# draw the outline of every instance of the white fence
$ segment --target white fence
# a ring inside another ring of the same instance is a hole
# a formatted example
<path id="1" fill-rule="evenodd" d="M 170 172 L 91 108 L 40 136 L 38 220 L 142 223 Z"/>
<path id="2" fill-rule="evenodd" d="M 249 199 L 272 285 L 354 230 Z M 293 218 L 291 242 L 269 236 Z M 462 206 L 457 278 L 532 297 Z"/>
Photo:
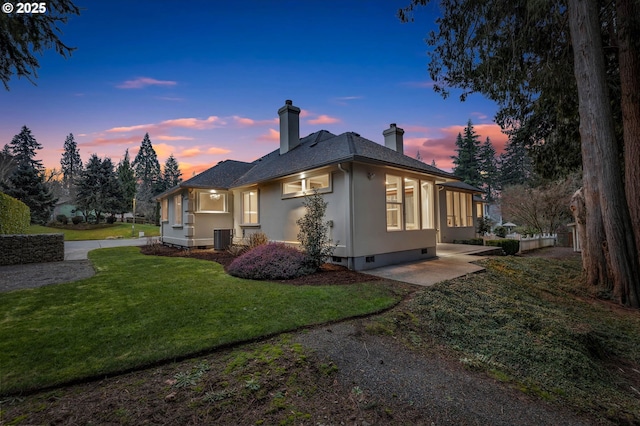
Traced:
<path id="1" fill-rule="evenodd" d="M 520 241 L 520 248 L 519 252 L 523 252 L 537 249 L 547 247 L 555 246 L 557 239 L 557 234 L 546 234 L 534 235 L 530 237 L 524 236 L 520 234 L 515 233 L 505 235 L 507 239 L 514 239 Z M 489 236 L 485 237 L 485 239 L 498 239 L 500 238 L 493 235 Z"/>

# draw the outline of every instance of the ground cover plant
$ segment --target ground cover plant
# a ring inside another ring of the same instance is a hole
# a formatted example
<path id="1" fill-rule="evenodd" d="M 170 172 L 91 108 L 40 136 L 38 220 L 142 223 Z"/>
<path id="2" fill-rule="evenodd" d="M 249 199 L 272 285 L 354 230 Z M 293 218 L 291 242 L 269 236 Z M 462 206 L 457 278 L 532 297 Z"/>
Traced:
<path id="1" fill-rule="evenodd" d="M 70 224 L 52 227 L 37 225 L 31 225 L 27 231 L 28 234 L 51 233 L 63 233 L 65 241 L 97 240 L 111 238 L 138 238 L 140 231 L 144 232 L 145 237 L 160 235 L 160 227 L 153 225 L 136 224 L 132 234 L 132 224 L 120 223 L 111 224 L 87 224 L 85 223 L 76 225 Z"/>
<path id="2" fill-rule="evenodd" d="M 469 369 L 486 372 L 496 379 L 510 383 L 526 393 L 570 407 L 576 411 L 601 421 L 626 424 L 640 424 L 640 312 L 619 307 L 609 302 L 595 299 L 582 285 L 581 263 L 579 258 L 563 260 L 523 257 L 497 258 L 481 261 L 487 272 L 440 283 L 429 289 L 416 293 L 400 314 L 383 315 L 370 325 L 371 331 L 398 335 L 414 347 L 443 347 L 450 349 L 459 362 Z"/>
<path id="3" fill-rule="evenodd" d="M 35 389 L 88 378 L 108 375 L 169 360 L 182 358 L 228 344 L 251 340 L 304 326 L 380 311 L 395 304 L 401 297 L 396 290 L 380 281 L 350 285 L 294 286 L 278 283 L 245 280 L 229 276 L 218 263 L 189 258 L 144 256 L 136 246 L 92 251 L 88 254 L 98 273 L 93 278 L 76 282 L 0 294 L 0 309 L 3 325 L 0 329 L 0 395 Z"/>

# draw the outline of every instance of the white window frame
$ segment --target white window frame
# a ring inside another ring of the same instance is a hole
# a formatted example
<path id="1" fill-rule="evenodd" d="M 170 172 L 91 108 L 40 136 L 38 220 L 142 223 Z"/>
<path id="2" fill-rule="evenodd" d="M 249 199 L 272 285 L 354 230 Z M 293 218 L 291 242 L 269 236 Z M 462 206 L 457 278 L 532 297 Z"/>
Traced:
<path id="1" fill-rule="evenodd" d="M 422 229 L 435 229 L 434 210 L 434 181 L 422 180 L 420 182 L 421 220 Z"/>
<path id="2" fill-rule="evenodd" d="M 328 184 L 328 187 L 315 188 L 319 194 L 332 192 L 332 175 L 329 171 L 325 173 L 317 173 L 307 176 L 302 176 L 295 179 L 290 179 L 282 183 L 281 190 L 282 194 L 282 198 L 291 198 L 305 196 L 314 189 L 310 186 L 310 181 L 317 178 L 326 176 Z M 291 191 L 287 192 L 286 186 L 299 181 L 301 190 L 297 191 Z"/>
<path id="3" fill-rule="evenodd" d="M 173 204 L 174 215 L 173 220 L 173 226 L 178 227 L 183 226 L 183 219 L 182 198 L 182 194 L 174 195 Z"/>
<path id="4" fill-rule="evenodd" d="M 197 206 L 196 213 L 208 213 L 215 214 L 224 213 L 228 213 L 228 194 L 225 192 L 217 190 L 200 190 L 196 192 L 196 202 Z M 201 203 L 201 197 L 206 195 L 211 196 L 220 196 L 223 201 L 223 210 L 206 210 L 202 208 Z"/>
<path id="5" fill-rule="evenodd" d="M 473 227 L 472 194 L 458 191 L 446 190 L 446 197 L 447 221 L 447 227 Z"/>
<path id="6" fill-rule="evenodd" d="M 161 200 L 161 221 L 164 222 L 168 222 L 169 219 L 168 214 L 168 197 L 166 197 Z"/>
<path id="7" fill-rule="evenodd" d="M 243 191 L 241 194 L 241 203 L 242 225 L 258 225 L 260 220 L 259 213 L 259 193 L 258 189 L 250 189 L 252 190 Z M 247 215 L 247 208 L 245 200 L 245 196 L 248 195 L 250 196 L 251 192 L 255 194 L 255 206 L 250 205 L 248 208 L 253 209 L 248 212 L 250 219 L 252 214 L 255 214 L 256 221 L 246 221 L 245 219 Z"/>
<path id="8" fill-rule="evenodd" d="M 408 231 L 420 230 L 421 209 L 420 196 L 420 180 L 416 178 L 405 177 L 402 179 L 403 187 L 403 194 L 404 212 L 405 216 L 404 219 L 404 229 Z M 409 197 L 408 181 L 413 183 L 412 195 Z M 412 198 L 411 202 L 408 201 Z"/>
<path id="9" fill-rule="evenodd" d="M 404 230 L 404 224 L 403 203 L 404 193 L 403 178 L 398 175 L 386 174 L 385 179 L 385 196 L 386 230 L 392 232 Z M 391 225 L 389 219 L 390 214 L 397 216 L 397 226 Z M 395 200 L 389 198 L 389 192 L 396 190 L 396 195 Z M 389 186 L 394 184 L 398 185 L 394 190 Z M 391 182 L 392 180 L 396 180 L 396 182 Z"/>

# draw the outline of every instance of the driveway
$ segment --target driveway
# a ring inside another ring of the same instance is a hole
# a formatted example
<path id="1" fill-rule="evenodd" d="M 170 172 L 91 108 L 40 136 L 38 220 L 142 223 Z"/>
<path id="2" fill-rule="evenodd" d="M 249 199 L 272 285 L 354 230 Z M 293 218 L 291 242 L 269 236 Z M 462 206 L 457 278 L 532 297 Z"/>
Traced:
<path id="1" fill-rule="evenodd" d="M 493 247 L 440 243 L 436 249 L 437 257 L 432 259 L 387 266 L 364 271 L 365 273 L 384 278 L 425 286 L 430 286 L 439 282 L 456 278 L 472 273 L 484 271 L 483 267 L 470 263 L 482 259 L 497 249 Z"/>
<path id="2" fill-rule="evenodd" d="M 64 248 L 65 252 L 64 259 L 65 261 L 76 260 L 84 260 L 88 259 L 88 252 L 94 249 L 115 247 L 132 246 L 142 246 L 158 240 L 159 237 L 142 237 L 144 238 L 132 239 L 121 239 L 99 240 L 71 241 L 64 241 Z"/>

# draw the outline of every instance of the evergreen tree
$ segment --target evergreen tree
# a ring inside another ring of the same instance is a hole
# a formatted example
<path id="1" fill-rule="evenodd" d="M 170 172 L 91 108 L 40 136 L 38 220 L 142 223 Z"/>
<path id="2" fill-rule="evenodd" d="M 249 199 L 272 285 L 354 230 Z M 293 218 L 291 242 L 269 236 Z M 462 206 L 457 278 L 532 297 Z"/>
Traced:
<path id="1" fill-rule="evenodd" d="M 164 167 L 163 179 L 162 179 L 164 187 L 163 191 L 171 188 L 179 184 L 182 180 L 182 174 L 179 168 L 178 163 L 172 153 L 166 161 Z"/>
<path id="2" fill-rule="evenodd" d="M 162 191 L 161 171 L 157 156 L 147 132 L 144 137 L 139 151 L 134 160 L 133 166 L 138 183 L 137 196 L 136 194 L 137 204 L 137 210 L 146 217 L 153 218 L 159 218 L 159 206 L 154 197 Z"/>
<path id="3" fill-rule="evenodd" d="M 480 147 L 478 154 L 480 171 L 482 180 L 482 189 L 484 189 L 486 194 L 486 199 L 489 201 L 493 201 L 495 197 L 494 196 L 497 189 L 499 177 L 496 155 L 496 152 L 489 138 L 487 137 L 484 143 Z"/>
<path id="4" fill-rule="evenodd" d="M 10 144 L 12 153 L 17 164 L 28 163 L 30 167 L 32 167 L 38 170 L 42 169 L 42 165 L 41 161 L 35 159 L 36 150 L 42 149 L 42 145 L 38 143 L 34 136 L 31 134 L 31 130 L 25 126 L 23 126 L 19 134 L 14 136 Z"/>
<path id="5" fill-rule="evenodd" d="M 5 188 L 8 184 L 8 179 L 17 166 L 17 164 L 11 152 L 9 145 L 6 143 L 2 151 L 0 151 L 0 189 Z"/>
<path id="6" fill-rule="evenodd" d="M 98 224 L 103 213 L 113 213 L 119 210 L 119 206 L 123 197 L 122 187 L 117 178 L 110 158 L 101 159 L 93 153 L 82 172 L 77 184 L 77 195 L 76 200 L 78 207 L 87 213 L 93 212 L 95 215 Z"/>
<path id="7" fill-rule="evenodd" d="M 419 161 L 423 161 L 423 159 L 420 153 L 419 149 L 418 149 L 416 154 L 415 159 Z"/>
<path id="8" fill-rule="evenodd" d="M 533 167 L 532 162 L 523 144 L 514 139 L 510 139 L 505 148 L 505 152 L 500 155 L 500 185 L 503 189 L 505 186 L 528 184 L 533 178 Z"/>
<path id="9" fill-rule="evenodd" d="M 131 164 L 128 149 L 125 152 L 124 158 L 120 161 L 117 167 L 117 176 L 122 189 L 122 197 L 118 212 L 122 214 L 133 211 L 133 199 L 136 195 L 136 183 L 135 172 Z"/>
<path id="10" fill-rule="evenodd" d="M 459 133 L 456 140 L 456 147 L 457 155 L 452 157 L 454 165 L 453 172 L 455 175 L 465 182 L 476 187 L 480 186 L 482 182 L 479 169 L 479 146 L 480 148 L 479 136 L 475 133 L 471 120 L 469 120 L 467 126 L 464 130 L 464 137 Z"/>
<path id="11" fill-rule="evenodd" d="M 77 145 L 71 132 L 65 140 L 64 144 L 62 157 L 60 161 L 62 174 L 63 174 L 63 186 L 71 192 L 74 185 L 74 180 L 79 177 L 79 176 L 83 166 Z"/>
<path id="12" fill-rule="evenodd" d="M 43 173 L 35 168 L 28 162 L 23 162 L 18 165 L 9 178 L 7 187 L 5 192 L 9 195 L 23 202 L 30 208 L 31 214 L 31 223 L 44 224 L 51 218 L 51 213 L 57 200 L 45 183 Z"/>
<path id="13" fill-rule="evenodd" d="M 140 149 L 133 162 L 132 165 L 135 171 L 135 175 L 140 186 L 145 190 L 150 190 L 152 193 L 161 177 L 161 171 L 156 152 L 154 150 L 148 133 L 146 133 L 141 143 Z"/>

